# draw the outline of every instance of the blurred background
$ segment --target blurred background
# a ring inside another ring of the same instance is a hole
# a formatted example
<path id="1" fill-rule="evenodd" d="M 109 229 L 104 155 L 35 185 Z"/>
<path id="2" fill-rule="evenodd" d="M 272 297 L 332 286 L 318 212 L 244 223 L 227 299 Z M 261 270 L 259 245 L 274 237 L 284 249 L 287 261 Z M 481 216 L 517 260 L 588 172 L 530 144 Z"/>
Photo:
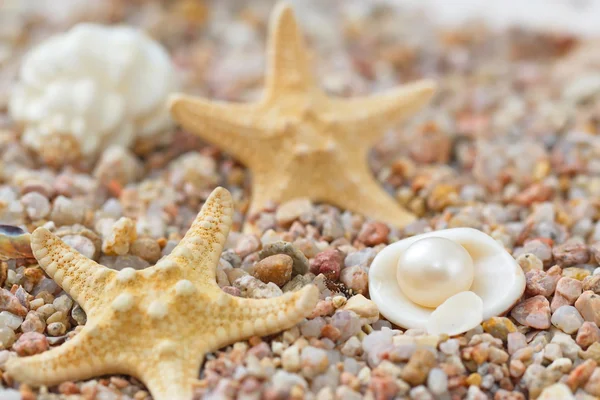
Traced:
<path id="1" fill-rule="evenodd" d="M 542 179 L 554 190 L 560 186 L 561 174 L 584 175 L 567 189 L 567 197 L 600 196 L 600 147 L 599 140 L 600 48 L 596 37 L 600 32 L 600 1 L 584 0 L 479 1 L 407 0 L 342 1 L 296 0 L 292 2 L 309 43 L 310 56 L 323 88 L 333 95 L 347 96 L 375 92 L 422 77 L 434 77 L 441 85 L 432 105 L 402 127 L 402 136 L 393 131 L 375 150 L 370 164 L 381 182 L 393 193 L 416 176 L 417 166 L 452 164 L 452 168 L 435 168 L 426 182 L 455 182 L 465 200 L 473 200 L 489 194 L 508 197 Z M 7 111 L 9 91 L 18 73 L 21 57 L 36 43 L 85 20 L 105 24 L 126 24 L 143 29 L 167 49 L 176 68 L 182 91 L 217 99 L 247 101 L 255 99 L 261 94 L 265 65 L 265 44 L 268 16 L 275 1 L 127 0 L 4 0 L 0 6 L 0 127 L 12 127 Z M 413 211 L 423 213 L 428 207 L 420 200 Z"/>

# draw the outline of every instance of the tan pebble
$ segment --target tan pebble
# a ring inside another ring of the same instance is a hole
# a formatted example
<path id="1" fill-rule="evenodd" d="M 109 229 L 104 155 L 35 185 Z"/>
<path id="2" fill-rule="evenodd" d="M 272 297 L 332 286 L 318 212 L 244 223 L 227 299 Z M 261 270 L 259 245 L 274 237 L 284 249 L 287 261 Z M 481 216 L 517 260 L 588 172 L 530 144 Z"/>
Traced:
<path id="1" fill-rule="evenodd" d="M 562 271 L 562 276 L 565 277 L 569 277 L 577 280 L 582 281 L 588 276 L 590 275 L 590 271 L 586 270 L 586 269 L 575 267 L 572 267 L 568 268 L 564 268 Z"/>
<path id="2" fill-rule="evenodd" d="M 585 291 L 579 297 L 575 303 L 575 306 L 580 313 L 586 321 L 594 322 L 597 327 L 600 323 L 600 296 L 591 291 Z"/>
<path id="3" fill-rule="evenodd" d="M 265 258 L 259 261 L 254 267 L 253 275 L 265 283 L 274 282 L 278 287 L 282 287 L 291 280 L 293 261 L 291 257 L 285 254 L 277 254 Z"/>
<path id="4" fill-rule="evenodd" d="M 589 321 L 585 321 L 579 329 L 577 333 L 576 340 L 577 344 L 584 349 L 585 349 L 595 342 L 600 342 L 600 330 L 597 325 L 593 322 Z"/>
<path id="5" fill-rule="evenodd" d="M 470 386 L 477 386 L 479 387 L 481 385 L 482 379 L 481 375 L 477 373 L 473 373 L 469 375 L 466 381 L 466 383 Z"/>
<path id="6" fill-rule="evenodd" d="M 334 296 L 332 299 L 332 303 L 335 308 L 337 309 L 342 307 L 346 304 L 347 300 L 345 296 L 341 296 L 337 295 L 339 296 Z"/>
<path id="7" fill-rule="evenodd" d="M 130 248 L 130 253 L 139 257 L 149 262 L 150 263 L 154 263 L 160 259 L 162 255 L 161 252 L 161 248 L 159 244 L 155 239 L 149 238 L 139 238 L 133 242 Z"/>
<path id="8" fill-rule="evenodd" d="M 509 319 L 504 317 L 493 317 L 481 324 L 485 332 L 489 333 L 491 335 L 504 341 L 507 341 L 508 335 L 510 333 L 516 332 L 517 329 L 513 322 Z"/>
<path id="9" fill-rule="evenodd" d="M 403 380 L 414 386 L 416 386 L 424 383 L 430 370 L 435 366 L 436 358 L 432 352 L 423 348 L 419 348 L 414 352 L 406 366 L 402 369 L 401 377 Z"/>
<path id="10" fill-rule="evenodd" d="M 376 304 L 372 301 L 364 297 L 362 294 L 357 294 L 359 295 L 352 296 L 342 308 L 342 309 L 355 312 L 358 316 L 370 320 L 374 319 L 375 320 L 379 318 L 379 311 Z"/>

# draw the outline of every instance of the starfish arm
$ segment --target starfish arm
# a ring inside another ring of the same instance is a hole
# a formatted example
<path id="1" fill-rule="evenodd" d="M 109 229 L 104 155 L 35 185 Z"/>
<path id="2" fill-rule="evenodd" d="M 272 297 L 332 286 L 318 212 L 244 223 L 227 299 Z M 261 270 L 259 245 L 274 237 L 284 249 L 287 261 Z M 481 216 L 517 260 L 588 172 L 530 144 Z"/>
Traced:
<path id="1" fill-rule="evenodd" d="M 422 80 L 413 83 L 401 86 L 383 93 L 369 96 L 344 99 L 330 99 L 325 114 L 332 123 L 348 130 L 358 133 L 359 139 L 363 140 L 368 144 L 374 143 L 384 135 L 386 131 L 423 107 L 431 98 L 435 90 L 435 83 L 430 80 Z"/>
<path id="2" fill-rule="evenodd" d="M 145 384 L 155 400 L 192 400 L 194 385 L 198 378 L 203 359 L 203 354 L 197 354 L 199 351 L 188 352 L 184 353 L 176 348 L 177 344 L 170 340 L 166 340 L 151 351 L 148 358 L 139 362 L 135 368 L 136 374 Z"/>
<path id="3" fill-rule="evenodd" d="M 319 292 L 316 286 L 308 285 L 298 291 L 287 293 L 282 296 L 266 299 L 245 299 L 223 294 L 217 301 L 227 305 L 230 301 L 233 307 L 227 308 L 234 311 L 230 314 L 221 315 L 221 325 L 210 340 L 209 349 L 216 349 L 239 340 L 244 340 L 255 335 L 265 336 L 276 333 L 294 326 L 312 312 L 319 298 Z"/>
<path id="4" fill-rule="evenodd" d="M 264 119 L 258 110 L 259 106 L 254 104 L 231 103 L 211 101 L 182 94 L 173 94 L 169 100 L 169 107 L 173 118 L 179 122 L 184 129 L 221 148 L 247 165 L 251 164 L 255 153 L 252 149 L 256 147 L 256 143 L 271 127 L 267 126 Z"/>
<path id="5" fill-rule="evenodd" d="M 86 326 L 79 334 L 58 347 L 37 355 L 26 357 L 10 359 L 6 365 L 6 370 L 9 375 L 16 380 L 34 385 L 55 385 L 65 381 L 73 381 L 91 378 L 95 376 L 121 372 L 98 355 L 98 350 L 101 346 L 101 338 L 89 334 L 90 329 Z"/>
<path id="6" fill-rule="evenodd" d="M 285 92 L 300 90 L 315 89 L 316 85 L 308 63 L 307 52 L 302 35 L 292 9 L 288 4 L 280 3 L 276 7 L 272 14 L 270 22 L 268 52 L 268 73 L 266 79 L 266 88 L 267 98 L 273 98 Z"/>
<path id="7" fill-rule="evenodd" d="M 206 200 L 199 213 L 184 237 L 168 256 L 155 266 L 148 269 L 150 274 L 152 269 L 161 268 L 177 265 L 185 279 L 189 279 L 193 282 L 214 282 L 216 275 L 216 269 L 232 222 L 233 206 L 233 201 L 229 192 L 221 187 L 217 187 Z"/>
<path id="8" fill-rule="evenodd" d="M 54 281 L 70 294 L 77 303 L 88 313 L 102 298 L 103 288 L 114 276 L 115 272 L 87 258 L 69 246 L 45 228 L 36 228 L 31 237 L 31 246 L 33 253 L 39 264 Z"/>
<path id="9" fill-rule="evenodd" d="M 411 213 L 401 207 L 380 185 L 371 175 L 370 172 L 359 170 L 346 172 L 351 176 L 341 181 L 349 182 L 334 191 L 328 192 L 327 198 L 322 199 L 343 208 L 358 213 L 375 220 L 387 223 L 398 228 L 402 228 L 411 222 L 415 220 L 415 216 Z M 352 192 L 351 196 L 345 195 Z"/>

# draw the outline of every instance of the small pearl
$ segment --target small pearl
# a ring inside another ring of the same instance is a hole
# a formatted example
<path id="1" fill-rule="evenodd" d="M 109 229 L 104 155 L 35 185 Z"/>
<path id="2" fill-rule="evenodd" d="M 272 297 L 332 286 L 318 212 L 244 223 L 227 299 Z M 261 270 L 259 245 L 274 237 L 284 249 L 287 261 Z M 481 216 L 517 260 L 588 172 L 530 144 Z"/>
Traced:
<path id="1" fill-rule="evenodd" d="M 469 290 L 474 278 L 474 268 L 473 261 L 469 253 L 459 244 L 451 240 L 439 237 L 430 237 L 416 241 L 403 252 L 399 259 L 397 269 L 397 279 L 401 290 L 410 300 L 422 306 L 433 308 L 442 304 L 445 300 L 458 293 Z"/>

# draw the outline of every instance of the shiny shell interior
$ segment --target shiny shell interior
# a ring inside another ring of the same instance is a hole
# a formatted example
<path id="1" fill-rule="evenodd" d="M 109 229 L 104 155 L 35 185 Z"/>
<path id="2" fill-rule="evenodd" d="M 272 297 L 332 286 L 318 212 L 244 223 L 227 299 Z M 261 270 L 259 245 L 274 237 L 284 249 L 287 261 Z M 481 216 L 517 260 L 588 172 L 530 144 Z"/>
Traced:
<path id="1" fill-rule="evenodd" d="M 8 225 L 0 225 L 0 260 L 33 258 L 33 256 L 30 245 L 30 234 L 26 232 L 22 229 L 16 226 Z"/>
<path id="2" fill-rule="evenodd" d="M 408 238 L 389 245 L 378 254 L 371 265 L 369 273 L 369 288 L 371 299 L 378 305 L 380 312 L 389 320 L 402 328 L 417 328 L 426 329 L 428 321 L 435 308 L 428 308 L 420 306 L 408 299 L 401 290 L 396 277 L 397 265 L 400 254 L 416 241 L 428 237 L 442 237 L 452 240 L 461 245 L 466 249 L 473 259 L 475 270 L 474 280 L 469 290 L 481 298 L 483 304 L 482 313 L 483 320 L 506 313 L 521 297 L 525 289 L 525 277 L 521 268 L 514 259 L 501 245 L 488 235 L 478 230 L 470 228 L 455 228 L 432 232 Z M 457 318 L 460 318 L 460 310 L 456 310 Z"/>

